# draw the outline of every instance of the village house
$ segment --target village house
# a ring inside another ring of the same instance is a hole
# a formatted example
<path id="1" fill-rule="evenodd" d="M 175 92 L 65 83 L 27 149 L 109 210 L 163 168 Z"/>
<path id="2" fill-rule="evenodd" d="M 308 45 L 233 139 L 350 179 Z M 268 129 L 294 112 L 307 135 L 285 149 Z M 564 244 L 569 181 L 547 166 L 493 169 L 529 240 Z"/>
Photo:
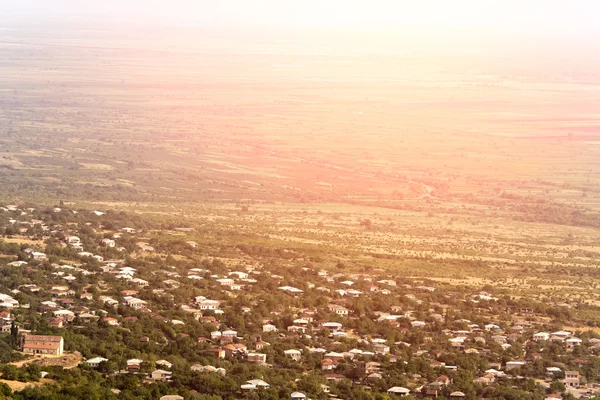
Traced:
<path id="1" fill-rule="evenodd" d="M 493 340 L 493 341 L 500 345 L 506 344 L 508 340 L 509 339 L 505 336 L 501 335 L 495 335 L 490 338 Z"/>
<path id="2" fill-rule="evenodd" d="M 80 244 L 81 241 L 79 237 L 75 236 L 66 236 L 65 238 L 65 242 L 70 245 L 76 245 Z"/>
<path id="3" fill-rule="evenodd" d="M 555 331 L 557 332 L 552 332 L 550 335 L 550 340 L 563 341 L 572 336 L 572 333 L 568 331 Z"/>
<path id="4" fill-rule="evenodd" d="M 298 314 L 298 318 L 308 321 L 310 323 L 312 323 L 314 320 L 315 312 L 312 310 L 301 310 Z"/>
<path id="5" fill-rule="evenodd" d="M 53 297 L 61 297 L 72 296 L 76 293 L 67 286 L 57 285 L 53 285 L 50 291 Z"/>
<path id="6" fill-rule="evenodd" d="M 330 359 L 335 363 L 337 364 L 339 361 L 345 358 L 343 353 L 331 352 L 324 354 L 325 359 L 326 358 L 328 358 Z"/>
<path id="7" fill-rule="evenodd" d="M 565 371 L 565 377 L 562 381 L 565 386 L 565 387 L 570 388 L 578 389 L 580 386 L 580 380 L 581 376 L 579 372 L 577 371 Z"/>
<path id="8" fill-rule="evenodd" d="M 157 369 L 150 374 L 150 378 L 154 381 L 168 381 L 170 380 L 172 376 L 172 372 L 159 369 Z"/>
<path id="9" fill-rule="evenodd" d="M 353 289 L 350 289 L 346 290 L 345 294 L 347 297 L 356 298 L 360 297 L 362 294 L 362 292 L 358 290 Z"/>
<path id="10" fill-rule="evenodd" d="M 224 286 L 230 290 L 234 290 L 237 291 L 242 289 L 243 287 L 242 285 L 234 282 L 230 283 L 223 283 L 222 286 Z"/>
<path id="11" fill-rule="evenodd" d="M 75 318 L 75 313 L 69 310 L 55 310 L 54 312 L 53 310 L 53 315 L 58 318 L 59 318 L 64 321 L 73 321 Z"/>
<path id="12" fill-rule="evenodd" d="M 30 253 L 32 258 L 35 260 L 40 261 L 45 261 L 48 259 L 46 254 L 45 253 L 33 251 L 33 252 Z"/>
<path id="13" fill-rule="evenodd" d="M 301 353 L 299 350 L 293 349 L 289 349 L 291 350 L 286 350 L 285 349 L 284 354 L 289 357 L 293 360 L 295 361 L 299 361 L 301 358 Z"/>
<path id="14" fill-rule="evenodd" d="M 247 273 L 239 271 L 233 271 L 235 272 L 231 272 L 227 275 L 231 276 L 235 276 L 239 279 L 247 279 L 249 275 Z"/>
<path id="15" fill-rule="evenodd" d="M 130 296 L 124 296 L 124 304 L 135 309 L 142 309 L 146 308 L 146 301 Z"/>
<path id="16" fill-rule="evenodd" d="M 337 364 L 335 361 L 329 358 L 324 358 L 321 362 L 321 369 L 325 371 L 329 371 L 334 370 Z"/>
<path id="17" fill-rule="evenodd" d="M 119 324 L 118 320 L 116 318 L 110 317 L 107 317 L 103 318 L 103 320 L 107 325 L 112 326 L 118 326 Z"/>
<path id="18" fill-rule="evenodd" d="M 24 334 L 22 337 L 23 344 L 22 345 L 22 352 L 29 354 L 62 355 L 64 350 L 64 339 L 60 336 L 34 335 L 28 334 Z"/>
<path id="19" fill-rule="evenodd" d="M 115 306 L 119 304 L 119 302 L 115 300 L 108 296 L 100 296 L 99 295 L 98 300 L 108 305 Z"/>
<path id="20" fill-rule="evenodd" d="M 377 343 L 373 345 L 373 348 L 375 353 L 384 355 L 389 353 L 390 351 L 390 347 L 387 345 L 383 343 Z"/>
<path id="21" fill-rule="evenodd" d="M 266 354 L 260 353 L 248 353 L 247 357 L 247 361 L 253 363 L 257 363 L 262 364 L 266 363 Z"/>
<path id="22" fill-rule="evenodd" d="M 19 302 L 11 296 L 9 295 L 4 294 L 0 294 L 0 307 L 4 307 L 9 309 L 14 308 L 19 306 Z"/>
<path id="23" fill-rule="evenodd" d="M 90 321 L 93 321 L 100 318 L 98 317 L 100 316 L 89 313 L 82 313 L 78 315 L 79 320 L 83 323 L 86 324 L 90 323 Z"/>
<path id="24" fill-rule="evenodd" d="M 538 342 L 542 341 L 546 341 L 550 338 L 550 334 L 545 332 L 538 332 L 533 335 L 533 341 Z"/>
<path id="25" fill-rule="evenodd" d="M 157 360 L 155 363 L 155 365 L 159 366 L 162 368 L 166 368 L 170 369 L 172 367 L 172 363 L 166 360 Z"/>
<path id="26" fill-rule="evenodd" d="M 220 305 L 220 302 L 216 300 L 212 300 L 204 298 L 200 299 L 196 298 L 196 303 L 199 309 L 204 311 L 205 310 L 215 310 L 219 309 Z"/>
<path id="27" fill-rule="evenodd" d="M 404 396 L 408 396 L 410 392 L 410 390 L 406 388 L 397 386 L 389 389 L 387 391 L 388 394 L 401 397 Z"/>
<path id="28" fill-rule="evenodd" d="M 414 320 L 416 321 L 411 321 L 411 326 L 414 328 L 419 328 L 427 326 L 425 325 L 427 324 L 423 321 L 422 321 Z"/>
<path id="29" fill-rule="evenodd" d="M 220 359 L 224 359 L 226 356 L 226 352 L 225 350 L 221 348 L 216 347 L 207 350 L 207 353 L 210 354 L 216 358 Z"/>
<path id="30" fill-rule="evenodd" d="M 224 346 L 223 345 L 223 349 L 225 352 L 225 357 L 229 358 L 240 357 L 240 356 L 244 357 L 248 354 L 247 348 L 245 345 L 237 343 L 231 343 Z"/>
<path id="31" fill-rule="evenodd" d="M 335 314 L 343 316 L 347 316 L 349 314 L 349 310 L 347 308 L 334 304 L 330 304 L 328 307 L 328 308 L 330 312 L 334 312 Z"/>
<path id="32" fill-rule="evenodd" d="M 256 350 L 260 351 L 261 350 L 268 346 L 270 346 L 270 343 L 260 340 L 261 341 L 257 341 L 254 346 Z"/>
<path id="33" fill-rule="evenodd" d="M 223 376 L 225 376 L 227 371 L 223 368 L 218 368 L 211 365 L 207 365 L 205 366 L 198 364 L 193 365 L 189 368 L 193 371 L 200 372 L 211 372 L 219 374 Z"/>
<path id="34" fill-rule="evenodd" d="M 237 336 L 237 331 L 231 330 L 226 330 L 221 332 L 221 343 L 232 343 Z"/>
<path id="35" fill-rule="evenodd" d="M 124 274 L 129 275 L 133 277 L 137 270 L 135 268 L 129 267 L 123 267 L 118 269 L 121 274 Z"/>
<path id="36" fill-rule="evenodd" d="M 172 279 L 168 279 L 163 281 L 164 284 L 171 288 L 178 288 L 180 285 L 181 284 L 177 281 Z"/>
<path id="37" fill-rule="evenodd" d="M 70 308 L 74 305 L 74 300 L 69 298 L 65 299 L 60 299 L 59 302 L 63 307 Z"/>
<path id="38" fill-rule="evenodd" d="M 322 324 L 322 327 L 331 331 L 334 332 L 340 331 L 342 328 L 342 324 L 337 322 L 327 322 Z"/>
<path id="39" fill-rule="evenodd" d="M 26 261 L 14 261 L 7 264 L 9 266 L 17 267 L 21 267 L 28 264 Z M 28 288 L 36 286 L 37 285 L 29 284 L 25 284 L 21 286 L 27 288 Z"/>
<path id="40" fill-rule="evenodd" d="M 243 393 L 246 392 L 254 391 L 258 389 L 257 386 L 252 384 L 247 383 L 245 384 L 240 385 L 240 389 Z"/>
<path id="41" fill-rule="evenodd" d="M 139 247 L 141 251 L 146 252 L 154 252 L 155 250 L 156 249 L 152 246 L 146 243 L 140 243 L 142 244 L 138 244 L 138 248 Z"/>
<path id="42" fill-rule="evenodd" d="M 546 370 L 546 376 L 547 374 L 550 378 L 551 379 L 561 374 L 562 373 L 562 369 L 558 367 L 547 367 Z"/>
<path id="43" fill-rule="evenodd" d="M 572 337 L 565 340 L 568 349 L 572 349 L 582 344 L 582 340 L 578 338 Z"/>
<path id="44" fill-rule="evenodd" d="M 129 281 L 139 287 L 145 287 L 149 285 L 149 282 L 145 280 L 138 278 L 134 278 Z"/>
<path id="45" fill-rule="evenodd" d="M 305 334 L 306 333 L 308 328 L 305 326 L 292 325 L 287 327 L 287 331 L 293 333 L 301 334 Z"/>
<path id="46" fill-rule="evenodd" d="M 566 378 L 562 380 L 562 382 L 566 388 L 570 388 L 577 389 L 580 387 L 580 379 Z"/>
<path id="47" fill-rule="evenodd" d="M 161 397 L 160 396 L 159 400 L 184 400 L 184 397 L 179 395 L 165 395 Z"/>
<path id="48" fill-rule="evenodd" d="M 303 290 L 294 287 L 288 286 L 283 286 L 278 288 L 281 290 L 291 295 L 295 295 L 295 296 L 299 295 L 303 293 Z"/>
<path id="49" fill-rule="evenodd" d="M 366 362 L 365 365 L 364 370 L 365 374 L 369 374 L 377 372 L 379 372 L 381 369 L 382 364 L 378 362 L 374 362 L 373 361 L 369 362 Z"/>
<path id="50" fill-rule="evenodd" d="M 521 368 L 526 363 L 523 361 L 508 361 L 505 366 L 505 370 L 508 371 L 515 369 Z"/>
<path id="51" fill-rule="evenodd" d="M 93 368 L 97 368 L 101 362 L 105 362 L 109 360 L 108 359 L 101 357 L 96 357 L 94 358 L 88 359 L 86 362 L 89 366 Z"/>
<path id="52" fill-rule="evenodd" d="M 242 384 L 240 387 L 243 392 L 254 391 L 254 390 L 265 389 L 269 388 L 270 386 L 268 383 L 260 379 L 254 379 L 246 382 L 246 384 Z"/>
<path id="53" fill-rule="evenodd" d="M 131 372 L 134 371 L 139 371 L 143 362 L 143 360 L 139 359 L 128 359 L 126 362 L 127 370 Z"/>
<path id="54" fill-rule="evenodd" d="M 270 385 L 266 382 L 264 380 L 258 379 L 255 379 L 247 381 L 248 384 L 253 385 L 257 388 L 260 389 L 266 389 L 270 387 Z"/>
<path id="55" fill-rule="evenodd" d="M 117 245 L 116 244 L 115 240 L 110 239 L 106 238 L 101 240 L 101 243 L 104 247 L 113 248 Z"/>
<path id="56" fill-rule="evenodd" d="M 0 331 L 4 333 L 10 332 L 12 327 L 13 320 L 12 320 L 10 312 L 6 311 L 2 311 L 4 312 L 0 312 Z"/>

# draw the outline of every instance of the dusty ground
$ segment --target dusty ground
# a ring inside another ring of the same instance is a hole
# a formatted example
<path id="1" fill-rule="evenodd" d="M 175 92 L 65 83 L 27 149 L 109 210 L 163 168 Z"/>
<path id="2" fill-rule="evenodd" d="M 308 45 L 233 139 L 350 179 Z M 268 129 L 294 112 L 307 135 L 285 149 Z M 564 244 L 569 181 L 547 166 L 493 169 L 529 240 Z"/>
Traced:
<path id="1" fill-rule="evenodd" d="M 70 369 L 75 367 L 79 365 L 82 360 L 82 356 L 80 354 L 72 353 L 66 353 L 60 356 L 53 356 L 49 355 L 41 356 L 39 355 L 29 359 L 11 363 L 13 365 L 20 367 L 30 363 L 34 363 L 38 364 L 42 367 L 51 366 L 60 366 L 66 369 Z"/>
<path id="2" fill-rule="evenodd" d="M 0 382 L 5 383 L 10 387 L 12 391 L 22 391 L 25 387 L 30 386 L 41 386 L 47 384 L 53 383 L 54 381 L 50 379 L 43 378 L 38 382 L 28 382 L 12 381 L 8 380 L 0 379 Z"/>

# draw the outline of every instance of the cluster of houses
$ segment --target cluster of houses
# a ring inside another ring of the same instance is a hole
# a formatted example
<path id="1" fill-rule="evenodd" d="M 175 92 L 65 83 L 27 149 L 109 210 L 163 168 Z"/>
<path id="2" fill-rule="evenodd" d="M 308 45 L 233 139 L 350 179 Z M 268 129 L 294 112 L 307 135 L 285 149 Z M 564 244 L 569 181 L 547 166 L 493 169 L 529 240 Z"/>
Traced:
<path id="1" fill-rule="evenodd" d="M 372 391 L 378 381 L 386 381 L 389 365 L 409 365 L 418 359 L 424 360 L 431 370 L 441 373 L 431 382 L 418 373 L 404 373 L 405 385 L 389 385 L 385 390 L 389 395 L 437 397 L 455 387 L 452 377 L 460 367 L 445 361 L 461 356 L 485 360 L 486 368 L 474 371 L 474 384 L 487 387 L 517 376 L 529 366 L 544 357 L 544 346 L 557 345 L 562 351 L 560 360 L 551 360 L 541 381 L 548 386 L 557 380 L 578 395 L 595 387 L 582 374 L 581 367 L 600 350 L 600 338 L 581 337 L 573 331 L 545 329 L 552 325 L 531 310 L 509 309 L 510 320 L 497 321 L 499 300 L 490 293 L 474 289 L 468 293 L 452 291 L 452 287 L 439 287 L 428 282 L 394 278 L 384 272 L 375 274 L 332 273 L 321 268 L 302 267 L 294 274 L 285 271 L 269 270 L 254 260 L 241 258 L 230 263 L 168 266 L 150 272 L 125 263 L 125 249 L 120 242 L 122 235 L 138 235 L 137 229 L 125 227 L 104 235 L 93 252 L 86 250 L 77 226 L 50 227 L 40 218 L 22 218 L 33 212 L 6 205 L 3 210 L 20 215 L 7 223 L 22 226 L 19 232 L 24 235 L 30 226 L 39 225 L 47 238 L 59 239 L 63 246 L 74 249 L 80 259 L 50 264 L 42 246 L 24 249 L 31 259 L 49 265 L 49 284 L 24 283 L 0 294 L 0 329 L 8 333 L 14 325 L 11 310 L 30 307 L 13 298 L 21 292 L 39 296 L 38 311 L 53 329 L 69 329 L 75 325 L 104 324 L 109 329 L 125 329 L 122 325 L 138 317 L 118 314 L 119 307 L 163 320 L 185 335 L 188 321 L 195 320 L 207 327 L 206 336 L 194 337 L 200 352 L 214 362 L 190 365 L 190 372 L 225 375 L 229 372 L 219 364 L 219 359 L 272 369 L 288 365 L 307 366 L 316 359 L 325 383 L 320 389 L 335 399 L 335 383 L 349 379 Z M 64 353 L 64 339 L 58 335 L 40 335 L 29 332 L 21 326 L 21 348 L 24 354 L 58 356 Z M 289 305 L 270 308 L 266 314 L 254 315 L 263 298 L 258 286 L 274 288 L 269 294 L 276 294 Z M 168 382 L 173 378 L 172 363 L 164 359 L 154 362 L 156 368 L 144 376 L 150 382 Z M 232 305 L 241 293 L 251 294 L 253 301 L 235 309 L 248 322 L 240 326 L 228 326 L 229 315 L 235 312 Z M 185 312 L 186 318 L 164 318 L 154 296 L 168 297 L 176 308 Z M 271 387 L 268 381 L 257 377 L 240 384 L 240 393 L 265 390 Z M 126 361 L 126 368 L 118 373 L 138 374 L 146 360 L 132 357 Z M 85 362 L 94 369 L 110 359 L 94 353 Z M 16 268 L 32 268 L 31 260 L 17 260 L 7 264 Z M 194 288 L 196 296 L 184 299 L 178 294 L 181 287 Z M 461 304 L 470 309 L 478 320 L 459 317 Z M 343 373 L 348 364 L 360 369 L 360 379 Z M 80 277 L 96 275 L 95 284 L 75 285 Z M 116 291 L 104 282 L 117 280 L 127 288 Z M 116 250 L 124 254 L 119 259 L 105 260 L 104 255 Z M 447 394 L 451 398 L 466 397 L 462 390 L 453 390 Z M 155 251 L 147 242 L 140 242 L 140 252 Z M 304 400 L 308 395 L 297 391 L 290 397 Z M 185 242 L 196 252 L 198 244 L 192 240 Z M 150 339 L 143 335 L 139 341 L 146 342 Z M 161 399 L 176 399 L 175 394 Z M 54 214 L 66 211 L 54 208 Z M 368 312 L 360 307 L 369 304 Z M 444 344 L 436 349 L 435 342 Z M 317 298 L 325 301 L 308 301 Z"/>

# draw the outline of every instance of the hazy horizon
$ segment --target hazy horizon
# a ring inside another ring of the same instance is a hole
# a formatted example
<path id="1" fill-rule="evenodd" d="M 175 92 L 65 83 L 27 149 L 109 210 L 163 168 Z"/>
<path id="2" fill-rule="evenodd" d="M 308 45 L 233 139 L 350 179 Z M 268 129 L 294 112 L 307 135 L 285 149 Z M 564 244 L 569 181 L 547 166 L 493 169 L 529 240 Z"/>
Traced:
<path id="1" fill-rule="evenodd" d="M 573 39 L 588 41 L 598 44 L 600 40 L 600 27 L 597 23 L 597 16 L 600 12 L 600 4 L 594 1 L 534 0 L 523 2 L 512 0 L 498 1 L 484 0 L 426 1 L 412 2 L 407 1 L 319 0 L 296 1 L 258 0 L 253 1 L 233 0 L 218 2 L 204 0 L 144 1 L 132 0 L 124 1 L 108 0 L 101 2 L 82 2 L 74 0 L 62 0 L 48 1 L 25 0 L 17 2 L 0 2 L 0 21 L 25 26 L 33 24 L 59 21 L 66 25 L 73 23 L 105 23 L 126 22 L 136 24 L 196 26 L 219 26 L 242 30 L 255 27 L 267 28 L 272 27 L 306 30 L 324 28 L 337 31 L 358 32 L 408 33 L 443 37 L 454 36 L 509 37 L 515 35 L 526 35 L 536 38 Z"/>
<path id="2" fill-rule="evenodd" d="M 600 14 L 600 5 L 592 1 L 530 1 L 525 3 L 514 1 L 371 1 L 278 1 L 272 0 L 219 2 L 182 0 L 169 1 L 126 1 L 82 2 L 66 0 L 48 2 L 26 1 L 0 3 L 0 42 L 60 46 L 84 40 L 87 46 L 104 46 L 169 51 L 228 54 L 272 54 L 338 56 L 353 57 L 372 54 L 395 58 L 415 57 L 443 69 L 468 70 L 481 74 L 566 77 L 571 80 L 597 81 L 600 68 L 600 25 L 596 23 L 595 16 Z M 394 61 L 388 60 L 380 65 L 392 65 Z M 375 69 L 366 75 L 378 75 Z"/>

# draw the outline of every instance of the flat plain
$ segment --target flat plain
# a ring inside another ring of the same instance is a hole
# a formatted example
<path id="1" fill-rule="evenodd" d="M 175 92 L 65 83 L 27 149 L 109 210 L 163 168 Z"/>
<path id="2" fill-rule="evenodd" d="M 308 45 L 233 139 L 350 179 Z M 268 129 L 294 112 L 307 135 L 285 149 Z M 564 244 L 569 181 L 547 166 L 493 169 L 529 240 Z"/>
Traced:
<path id="1" fill-rule="evenodd" d="M 587 278 L 595 277 L 600 248 L 597 231 L 600 226 L 600 79 L 592 70 L 564 70 L 549 63 L 544 74 L 531 70 L 531 63 L 512 58 L 504 64 L 490 63 L 494 56 L 484 52 L 468 69 L 458 54 L 450 54 L 442 63 L 413 48 L 391 53 L 346 42 L 324 40 L 320 51 L 307 52 L 301 38 L 269 39 L 257 34 L 240 41 L 221 31 L 186 30 L 177 45 L 156 33 L 119 37 L 108 30 L 82 30 L 76 37 L 56 28 L 45 34 L 32 28 L 28 31 L 5 30 L 0 38 L 0 174 L 8 201 L 72 201 L 92 207 L 112 207 L 184 220 L 205 221 L 205 225 L 254 235 L 274 246 L 303 246 L 328 254 L 327 262 L 394 268 L 405 275 L 420 274 L 447 279 L 497 279 L 518 275 L 530 280 L 518 287 L 545 287 L 548 294 L 574 282 L 566 271 L 577 271 Z"/>

